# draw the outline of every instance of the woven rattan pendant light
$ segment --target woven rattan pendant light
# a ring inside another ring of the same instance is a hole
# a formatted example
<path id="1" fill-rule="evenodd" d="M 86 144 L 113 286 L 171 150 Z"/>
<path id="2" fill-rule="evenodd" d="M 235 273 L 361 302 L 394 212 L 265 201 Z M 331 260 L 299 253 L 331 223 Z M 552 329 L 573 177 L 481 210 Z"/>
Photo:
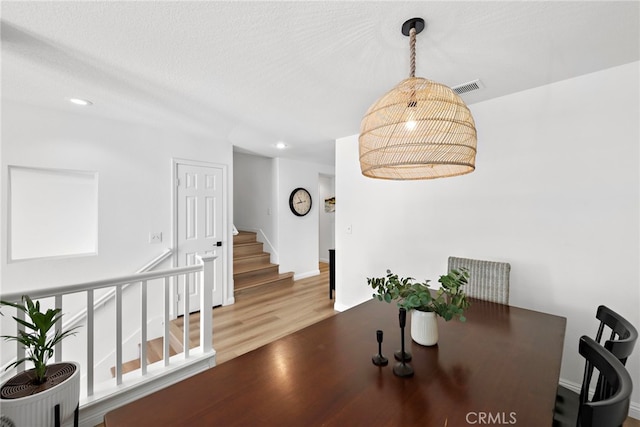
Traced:
<path id="1" fill-rule="evenodd" d="M 468 108 L 459 96 L 447 86 L 423 78 L 415 77 L 415 45 L 416 35 L 424 29 L 424 19 L 414 17 L 403 24 L 402 33 L 410 37 L 410 77 L 404 80 L 373 104 L 368 110 L 362 121 L 359 139 L 359 158 L 363 175 L 374 178 L 397 180 L 429 179 L 460 175 L 472 172 L 475 168 L 475 162 L 477 138 L 474 120 Z"/>

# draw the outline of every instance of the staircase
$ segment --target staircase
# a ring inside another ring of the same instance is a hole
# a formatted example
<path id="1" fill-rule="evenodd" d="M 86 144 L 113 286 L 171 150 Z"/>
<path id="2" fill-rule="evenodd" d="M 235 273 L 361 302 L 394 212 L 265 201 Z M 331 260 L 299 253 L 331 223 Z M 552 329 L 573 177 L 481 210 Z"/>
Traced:
<path id="1" fill-rule="evenodd" d="M 288 286 L 293 285 L 293 272 L 279 274 L 279 265 L 270 263 L 270 254 L 263 251 L 263 243 L 257 241 L 255 232 L 241 231 L 234 238 L 233 256 L 234 282 L 235 293 L 237 294 L 249 289 L 266 286 Z"/>
<path id="2" fill-rule="evenodd" d="M 293 286 L 293 272 L 279 274 L 279 265 L 270 263 L 270 254 L 263 251 L 263 243 L 257 241 L 255 232 L 240 231 L 234 238 L 233 258 L 234 262 L 234 285 L 236 294 L 246 290 L 269 286 Z M 169 348 L 171 356 L 183 352 L 183 317 L 171 321 L 169 325 Z M 160 337 L 147 342 L 147 360 L 149 364 L 162 360 L 163 356 L 163 338 Z M 191 315 L 190 342 L 190 348 L 197 346 L 199 341 L 199 312 Z M 140 368 L 140 358 L 123 363 L 123 374 Z M 111 367 L 111 373 L 115 377 L 115 367 Z"/>
<path id="3" fill-rule="evenodd" d="M 182 318 L 178 318 L 179 322 L 175 320 L 170 322 L 169 327 L 169 349 L 170 357 L 183 352 L 183 339 Z M 154 339 L 147 341 L 147 363 L 149 364 L 157 362 L 163 359 L 164 340 L 162 336 Z M 127 373 L 141 368 L 140 357 L 123 363 L 123 373 Z M 190 332 L 197 334 L 196 340 L 199 340 L 199 324 L 194 325 Z M 110 368 L 112 377 L 115 377 L 115 367 Z M 190 348 L 197 346 L 197 342 L 190 342 Z"/>

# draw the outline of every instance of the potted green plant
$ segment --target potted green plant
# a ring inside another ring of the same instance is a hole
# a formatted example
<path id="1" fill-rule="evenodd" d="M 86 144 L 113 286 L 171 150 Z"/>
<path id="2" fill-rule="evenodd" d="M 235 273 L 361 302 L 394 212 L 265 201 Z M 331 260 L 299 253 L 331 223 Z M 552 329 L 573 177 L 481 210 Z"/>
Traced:
<path id="1" fill-rule="evenodd" d="M 17 342 L 25 348 L 25 356 L 10 364 L 6 370 L 30 361 L 34 368 L 18 373 L 0 387 L 1 415 L 16 425 L 53 425 L 56 412 L 55 406 L 59 405 L 59 419 L 63 422 L 73 415 L 78 406 L 80 389 L 80 366 L 74 362 L 65 362 L 53 364 L 48 363 L 54 352 L 55 345 L 71 335 L 75 335 L 74 328 L 63 332 L 54 330 L 55 325 L 61 318 L 61 310 L 56 308 L 41 312 L 39 301 L 33 302 L 30 297 L 25 295 L 19 303 L 8 301 L 0 301 L 0 306 L 12 307 L 25 314 L 23 319 L 13 315 L 13 319 L 24 328 L 15 335 L 3 335 L 4 340 Z"/>
<path id="2" fill-rule="evenodd" d="M 367 278 L 368 285 L 376 292 L 372 295 L 379 300 L 389 303 L 395 299 L 399 306 L 411 312 L 411 336 L 414 341 L 423 345 L 436 345 L 438 338 L 436 315 L 442 317 L 446 322 L 457 317 L 461 322 L 465 322 L 464 311 L 469 305 L 463 287 L 468 283 L 469 273 L 464 267 L 458 270 L 452 270 L 447 274 L 439 277 L 440 288 L 436 290 L 429 287 L 430 279 L 423 282 L 416 282 L 413 277 L 402 278 L 388 270 L 386 277 L 376 278 Z"/>

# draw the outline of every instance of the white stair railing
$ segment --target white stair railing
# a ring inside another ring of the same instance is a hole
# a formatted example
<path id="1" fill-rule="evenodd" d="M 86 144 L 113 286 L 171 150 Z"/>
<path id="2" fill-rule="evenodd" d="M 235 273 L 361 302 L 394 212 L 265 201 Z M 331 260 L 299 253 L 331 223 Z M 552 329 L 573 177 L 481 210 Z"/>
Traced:
<path id="1" fill-rule="evenodd" d="M 169 354 L 170 293 L 171 281 L 177 284 L 182 276 L 185 289 L 184 295 L 188 295 L 190 279 L 195 273 L 201 274 L 200 287 L 200 345 L 197 352 L 189 353 L 189 339 L 184 339 L 182 360 L 190 358 L 192 353 L 196 357 L 215 358 L 215 352 L 212 345 L 212 305 L 214 278 L 214 255 L 197 256 L 199 263 L 195 265 L 148 272 L 47 289 L 20 292 L 0 295 L 1 300 L 13 302 L 19 302 L 24 294 L 35 300 L 54 297 L 55 308 L 62 309 L 62 296 L 71 294 L 86 293 L 87 324 L 87 360 L 86 364 L 80 362 L 82 368 L 86 373 L 86 383 L 85 396 L 81 396 L 81 402 L 91 401 L 94 391 L 94 367 L 96 356 L 94 352 L 95 335 L 94 310 L 94 291 L 98 289 L 115 288 L 115 294 L 116 356 L 116 373 L 113 386 L 113 393 L 122 393 L 128 385 L 123 382 L 122 357 L 123 340 L 122 336 L 123 316 L 123 287 L 134 284 L 141 284 L 140 313 L 141 343 L 145 343 L 147 339 L 147 286 L 162 286 L 164 325 L 163 337 L 164 341 L 164 367 L 168 369 L 173 361 Z M 139 375 L 143 377 L 147 375 L 146 345 L 141 345 L 141 369 Z M 62 360 L 62 349 L 59 345 L 55 350 L 55 359 L 57 363 Z M 24 357 L 24 351 L 18 343 L 15 354 L 19 358 Z M 184 321 L 185 337 L 188 337 L 189 322 Z M 24 370 L 24 363 L 16 368 L 17 372 Z M 185 313 L 188 313 L 188 303 L 185 303 Z M 56 326 L 61 329 L 60 320 Z M 21 327 L 16 324 L 16 330 Z"/>
<path id="2" fill-rule="evenodd" d="M 173 252 L 171 248 L 168 248 L 159 255 L 136 271 L 137 274 L 149 271 L 171 256 Z M 67 330 L 81 323 L 88 315 L 88 309 L 81 309 L 77 314 L 69 318 L 65 318 L 65 321 L 62 326 L 62 330 Z M 93 302 L 93 308 L 94 311 L 106 303 L 106 302 L 115 297 L 116 289 L 112 289 L 106 292 Z"/>

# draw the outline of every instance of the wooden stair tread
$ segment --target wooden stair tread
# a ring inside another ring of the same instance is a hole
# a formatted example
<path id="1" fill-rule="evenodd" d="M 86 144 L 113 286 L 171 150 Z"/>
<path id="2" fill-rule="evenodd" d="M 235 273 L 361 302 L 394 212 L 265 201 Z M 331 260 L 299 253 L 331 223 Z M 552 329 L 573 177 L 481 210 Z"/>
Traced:
<path id="1" fill-rule="evenodd" d="M 293 272 L 280 273 L 278 264 L 272 264 L 270 261 L 270 254 L 263 251 L 263 243 L 257 241 L 257 233 L 241 230 L 238 235 L 234 235 L 234 253 L 233 257 L 234 279 L 234 291 L 242 291 L 255 288 L 291 284 L 293 284 Z"/>
<path id="2" fill-rule="evenodd" d="M 255 243 L 257 234 L 256 232 L 239 231 L 239 233 L 238 234 L 233 236 L 234 245 L 235 244 L 237 244 L 249 241 L 254 241 Z"/>
<path id="3" fill-rule="evenodd" d="M 170 348 L 172 348 L 181 353 L 183 346 L 183 332 L 180 326 L 179 326 L 174 322 L 170 322 L 169 331 L 170 344 Z"/>
<path id="4" fill-rule="evenodd" d="M 261 253 L 242 255 L 234 255 L 234 256 L 233 260 L 234 264 L 238 262 L 243 262 L 262 259 L 262 258 L 266 258 L 268 261 L 270 258 L 270 254 L 266 252 L 259 252 Z"/>
<path id="5" fill-rule="evenodd" d="M 234 269 L 234 275 L 237 274 L 260 271 L 261 270 L 277 268 L 279 266 L 276 264 L 261 262 L 254 262 L 250 263 L 239 265 Z"/>
<path id="6" fill-rule="evenodd" d="M 164 355 L 164 340 L 162 336 L 154 339 L 147 341 L 147 364 L 155 363 L 163 359 Z M 170 356 L 173 356 L 182 352 L 182 330 L 172 322 L 170 324 L 170 332 L 169 336 L 170 340 L 169 351 Z M 141 366 L 140 358 L 137 358 L 123 363 L 123 374 L 139 369 Z M 110 367 L 112 377 L 115 377 L 115 367 Z"/>
<path id="7" fill-rule="evenodd" d="M 252 241 L 248 241 L 246 242 L 234 242 L 234 247 L 238 247 L 255 246 L 262 246 L 263 244 L 262 242 Z"/>
<path id="8" fill-rule="evenodd" d="M 243 289 L 265 285 L 269 285 L 274 284 L 280 282 L 288 282 L 293 283 L 293 272 L 287 272 L 285 273 L 275 274 L 268 277 L 263 277 L 259 276 L 255 277 L 250 277 L 245 279 L 241 279 L 235 282 L 236 289 Z"/>
<path id="9" fill-rule="evenodd" d="M 258 252 L 254 254 L 240 254 L 236 255 L 234 254 L 233 258 L 233 262 L 240 261 L 242 261 L 252 259 L 258 259 L 268 257 L 266 258 L 271 258 L 271 254 L 268 252 L 261 251 L 263 252 Z"/>
<path id="10" fill-rule="evenodd" d="M 250 244 L 234 244 L 234 260 L 239 256 L 245 256 L 258 255 L 264 253 L 262 243 L 254 243 Z"/>
<path id="11" fill-rule="evenodd" d="M 140 363 L 140 359 L 136 359 L 126 362 L 124 362 L 122 366 L 123 372 L 123 373 L 127 373 L 135 370 L 140 369 L 141 365 Z M 110 370 L 112 377 L 116 377 L 115 367 L 111 367 Z"/>

